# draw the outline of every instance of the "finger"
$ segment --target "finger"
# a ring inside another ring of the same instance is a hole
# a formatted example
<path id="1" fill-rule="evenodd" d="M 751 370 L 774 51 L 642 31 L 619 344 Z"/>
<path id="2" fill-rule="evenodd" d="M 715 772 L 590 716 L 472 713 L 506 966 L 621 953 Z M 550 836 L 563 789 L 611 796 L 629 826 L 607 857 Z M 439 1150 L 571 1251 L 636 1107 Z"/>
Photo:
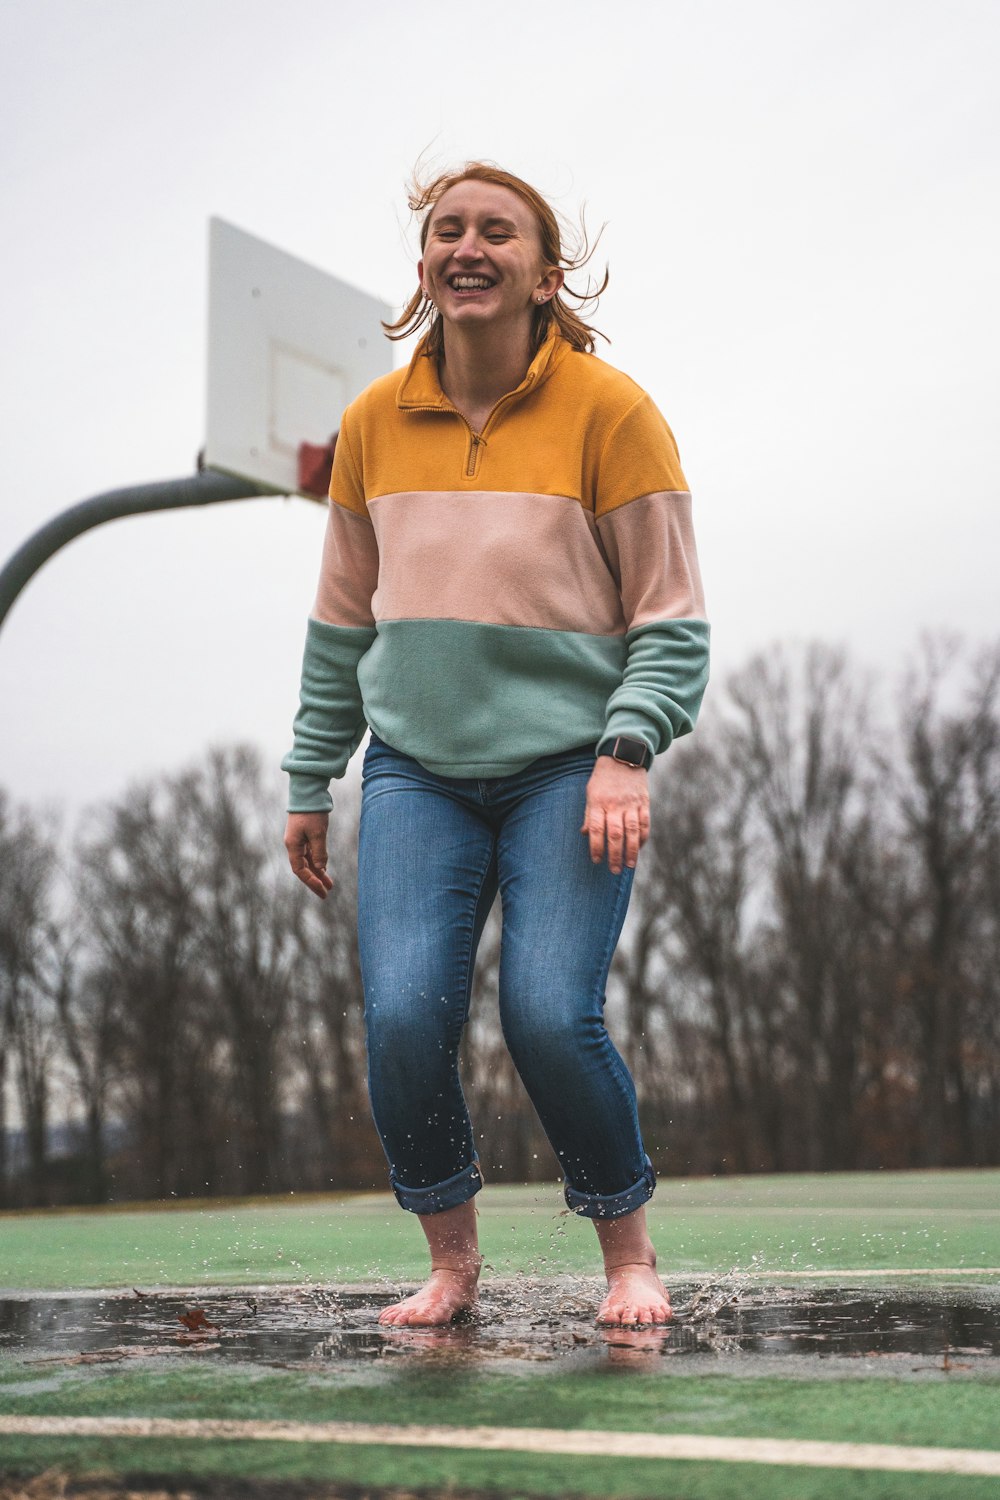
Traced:
<path id="1" fill-rule="evenodd" d="M 310 862 L 314 868 L 319 869 L 326 867 L 328 856 L 326 838 L 321 834 L 313 834 L 308 838 L 306 847 Z"/>
<path id="2" fill-rule="evenodd" d="M 640 823 L 637 815 L 627 814 L 624 820 L 625 862 L 629 868 L 635 868 L 641 843 L 640 838 Z"/>
<path id="3" fill-rule="evenodd" d="M 309 865 L 305 852 L 300 851 L 291 856 L 290 861 L 292 872 L 301 882 L 310 887 L 317 878 Z"/>
<path id="4" fill-rule="evenodd" d="M 309 889 L 319 896 L 325 899 L 326 892 L 332 885 L 328 878 L 325 886 L 319 874 L 312 869 L 309 861 L 308 850 L 301 847 L 298 849 L 289 851 L 290 862 L 293 873 Z"/>
<path id="5" fill-rule="evenodd" d="M 612 873 L 619 874 L 622 868 L 624 841 L 624 830 L 621 812 L 606 812 L 608 863 Z"/>
<path id="6" fill-rule="evenodd" d="M 311 871 L 307 871 L 300 877 L 307 888 L 321 899 L 325 900 L 328 891 L 332 886 L 332 882 L 327 878 L 322 877 Z"/>
<path id="7" fill-rule="evenodd" d="M 589 837 L 589 846 L 590 856 L 593 862 L 600 862 L 604 855 L 604 818 L 603 809 L 595 808 L 588 808 L 586 827 Z"/>
<path id="8" fill-rule="evenodd" d="M 327 872 L 328 854 L 326 840 L 321 834 L 310 838 L 307 850 L 307 857 L 309 865 L 313 873 L 327 890 L 332 888 L 332 881 Z"/>

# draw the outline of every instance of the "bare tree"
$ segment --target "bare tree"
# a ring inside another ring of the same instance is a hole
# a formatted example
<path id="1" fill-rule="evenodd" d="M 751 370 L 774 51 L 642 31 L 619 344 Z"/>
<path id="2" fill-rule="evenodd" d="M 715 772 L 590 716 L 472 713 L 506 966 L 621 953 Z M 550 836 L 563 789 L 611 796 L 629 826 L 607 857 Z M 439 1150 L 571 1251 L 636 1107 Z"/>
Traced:
<path id="1" fill-rule="evenodd" d="M 629 1021 L 630 1055 L 645 1113 L 663 1134 L 667 1123 L 651 1104 L 662 1097 L 672 1111 L 694 1092 L 710 1108 L 698 1110 L 686 1151 L 696 1171 L 721 1164 L 740 1171 L 760 1164 L 761 1128 L 767 1121 L 754 1086 L 763 1068 L 766 1077 L 774 1059 L 760 1056 L 761 1037 L 754 1026 L 754 1009 L 749 1003 L 744 935 L 749 893 L 748 799 L 744 782 L 733 774 L 717 725 L 698 746 L 679 746 L 665 766 L 657 770 L 652 793 L 652 833 L 637 875 L 630 930 L 621 951 Z"/>
<path id="2" fill-rule="evenodd" d="M 962 657 L 958 641 L 925 645 L 922 660 L 906 684 L 902 714 L 904 780 L 899 797 L 911 855 L 912 1002 L 920 1039 L 914 1058 L 918 1072 L 923 1159 L 929 1166 L 976 1160 L 976 1117 L 982 1099 L 996 1098 L 996 1059 L 997 849 L 1000 836 L 1000 648 L 986 653 L 977 661 L 958 704 L 948 705 Z M 989 954 L 986 973 L 982 957 Z"/>
<path id="3" fill-rule="evenodd" d="M 290 930 L 294 933 L 295 953 L 290 995 L 289 1027 L 291 1076 L 289 1082 L 300 1122 L 296 1158 L 309 1186 L 373 1186 L 385 1181 L 384 1157 L 368 1111 L 362 986 L 357 931 L 357 811 L 345 801 L 336 803 L 330 822 L 329 843 L 334 887 L 321 904 L 283 872 L 281 877 L 291 892 Z"/>
<path id="4" fill-rule="evenodd" d="M 55 864 L 54 841 L 27 809 L 14 810 L 5 794 L 0 793 L 0 1142 L 0 1195 L 5 1192 L 6 1176 L 3 1159 L 6 1143 L 4 1106 L 7 1088 L 13 1086 L 25 1135 L 28 1167 L 28 1195 L 34 1204 L 48 1201 L 48 1137 L 51 1072 L 55 1043 L 51 1007 L 45 984 L 46 946 L 49 930 L 49 907 Z"/>
<path id="5" fill-rule="evenodd" d="M 72 1089 L 79 1102 L 83 1119 L 82 1137 L 83 1197 L 91 1203 L 105 1202 L 109 1195 L 106 1161 L 107 1109 L 113 1074 L 116 1022 L 113 1006 L 113 992 L 98 981 L 81 960 L 80 934 L 62 924 L 53 924 L 50 941 L 49 986 L 54 1004 L 60 1045 L 67 1064 Z"/>
<path id="6" fill-rule="evenodd" d="M 853 1164 L 858 1148 L 855 1102 L 862 1087 L 859 938 L 860 914 L 844 877 L 849 855 L 868 814 L 871 793 L 867 729 L 870 714 L 864 690 L 854 684 L 845 656 L 828 648 L 812 645 L 795 664 L 782 651 L 754 659 L 729 685 L 737 715 L 730 727 L 730 760 L 741 769 L 754 810 L 757 877 L 766 891 L 767 908 L 761 926 L 772 929 L 772 982 L 784 1001 L 786 1042 L 796 1073 L 796 1111 L 807 1167 L 819 1169 Z"/>
<path id="7" fill-rule="evenodd" d="M 184 789 L 187 814 L 198 836 L 196 894 L 198 915 L 194 944 L 219 1047 L 227 1057 L 229 1072 L 229 1133 L 237 1144 L 236 1161 L 246 1192 L 274 1191 L 280 1180 L 282 1081 L 287 1038 L 283 1027 L 288 1013 L 297 935 L 293 889 L 276 832 L 275 799 L 264 788 L 259 754 L 246 747 L 211 752 L 204 772 L 187 778 Z"/>
<path id="8" fill-rule="evenodd" d="M 214 1118 L 218 1093 L 212 1033 L 198 951 L 200 832 L 191 820 L 187 779 L 167 779 L 131 788 L 121 800 L 101 810 L 80 844 L 78 881 L 87 949 L 86 991 L 109 1015 L 116 1110 L 127 1127 L 130 1144 L 124 1159 L 115 1164 L 116 1194 L 163 1196 L 221 1189 Z"/>

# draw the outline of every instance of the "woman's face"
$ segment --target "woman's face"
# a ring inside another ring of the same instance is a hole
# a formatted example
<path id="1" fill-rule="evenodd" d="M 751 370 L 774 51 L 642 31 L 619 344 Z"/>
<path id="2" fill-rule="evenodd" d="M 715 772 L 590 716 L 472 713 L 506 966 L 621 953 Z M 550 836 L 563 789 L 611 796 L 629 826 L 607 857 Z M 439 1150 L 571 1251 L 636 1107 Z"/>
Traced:
<path id="1" fill-rule="evenodd" d="M 447 324 L 468 327 L 502 324 L 530 327 L 531 313 L 539 298 L 547 301 L 562 285 L 562 272 L 543 263 L 538 223 L 529 205 L 509 188 L 469 178 L 455 184 L 443 194 L 431 212 L 423 254 L 418 268 L 421 284 Z"/>

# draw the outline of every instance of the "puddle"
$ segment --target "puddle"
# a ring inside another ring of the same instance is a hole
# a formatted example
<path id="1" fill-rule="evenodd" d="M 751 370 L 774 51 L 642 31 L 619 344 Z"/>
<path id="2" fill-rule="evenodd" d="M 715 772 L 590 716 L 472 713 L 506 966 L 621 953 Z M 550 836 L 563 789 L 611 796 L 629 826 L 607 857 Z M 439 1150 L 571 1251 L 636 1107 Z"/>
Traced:
<path id="1" fill-rule="evenodd" d="M 912 1356 L 961 1369 L 961 1361 L 1000 1357 L 1000 1290 L 987 1288 L 903 1296 L 897 1291 L 766 1288 L 725 1280 L 674 1288 L 675 1320 L 663 1329 L 598 1329 L 592 1321 L 601 1285 L 593 1278 L 560 1277 L 543 1280 L 490 1281 L 483 1286 L 480 1311 L 466 1322 L 443 1329 L 382 1329 L 377 1322 L 378 1311 L 398 1294 L 367 1289 L 295 1288 L 214 1292 L 7 1298 L 0 1301 L 0 1353 L 32 1362 L 100 1363 L 166 1355 L 296 1366 L 391 1361 L 423 1351 L 476 1366 L 557 1360 L 562 1366 L 592 1366 L 626 1350 L 641 1352 L 648 1367 L 650 1357 L 719 1359 L 726 1355 L 754 1365 L 778 1358 Z"/>

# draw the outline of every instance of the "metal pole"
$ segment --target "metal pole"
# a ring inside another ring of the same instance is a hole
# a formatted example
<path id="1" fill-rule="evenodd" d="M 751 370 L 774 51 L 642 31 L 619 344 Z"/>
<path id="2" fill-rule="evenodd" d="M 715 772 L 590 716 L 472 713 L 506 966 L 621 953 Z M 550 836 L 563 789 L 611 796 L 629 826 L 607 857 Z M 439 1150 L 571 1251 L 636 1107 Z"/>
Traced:
<path id="1" fill-rule="evenodd" d="M 197 506 L 227 501 L 279 495 L 284 492 L 207 468 L 187 478 L 151 483 L 107 492 L 79 503 L 60 513 L 34 533 L 11 557 L 0 573 L 0 628 L 19 594 L 32 577 L 51 556 L 78 535 L 108 521 L 140 513 Z"/>

